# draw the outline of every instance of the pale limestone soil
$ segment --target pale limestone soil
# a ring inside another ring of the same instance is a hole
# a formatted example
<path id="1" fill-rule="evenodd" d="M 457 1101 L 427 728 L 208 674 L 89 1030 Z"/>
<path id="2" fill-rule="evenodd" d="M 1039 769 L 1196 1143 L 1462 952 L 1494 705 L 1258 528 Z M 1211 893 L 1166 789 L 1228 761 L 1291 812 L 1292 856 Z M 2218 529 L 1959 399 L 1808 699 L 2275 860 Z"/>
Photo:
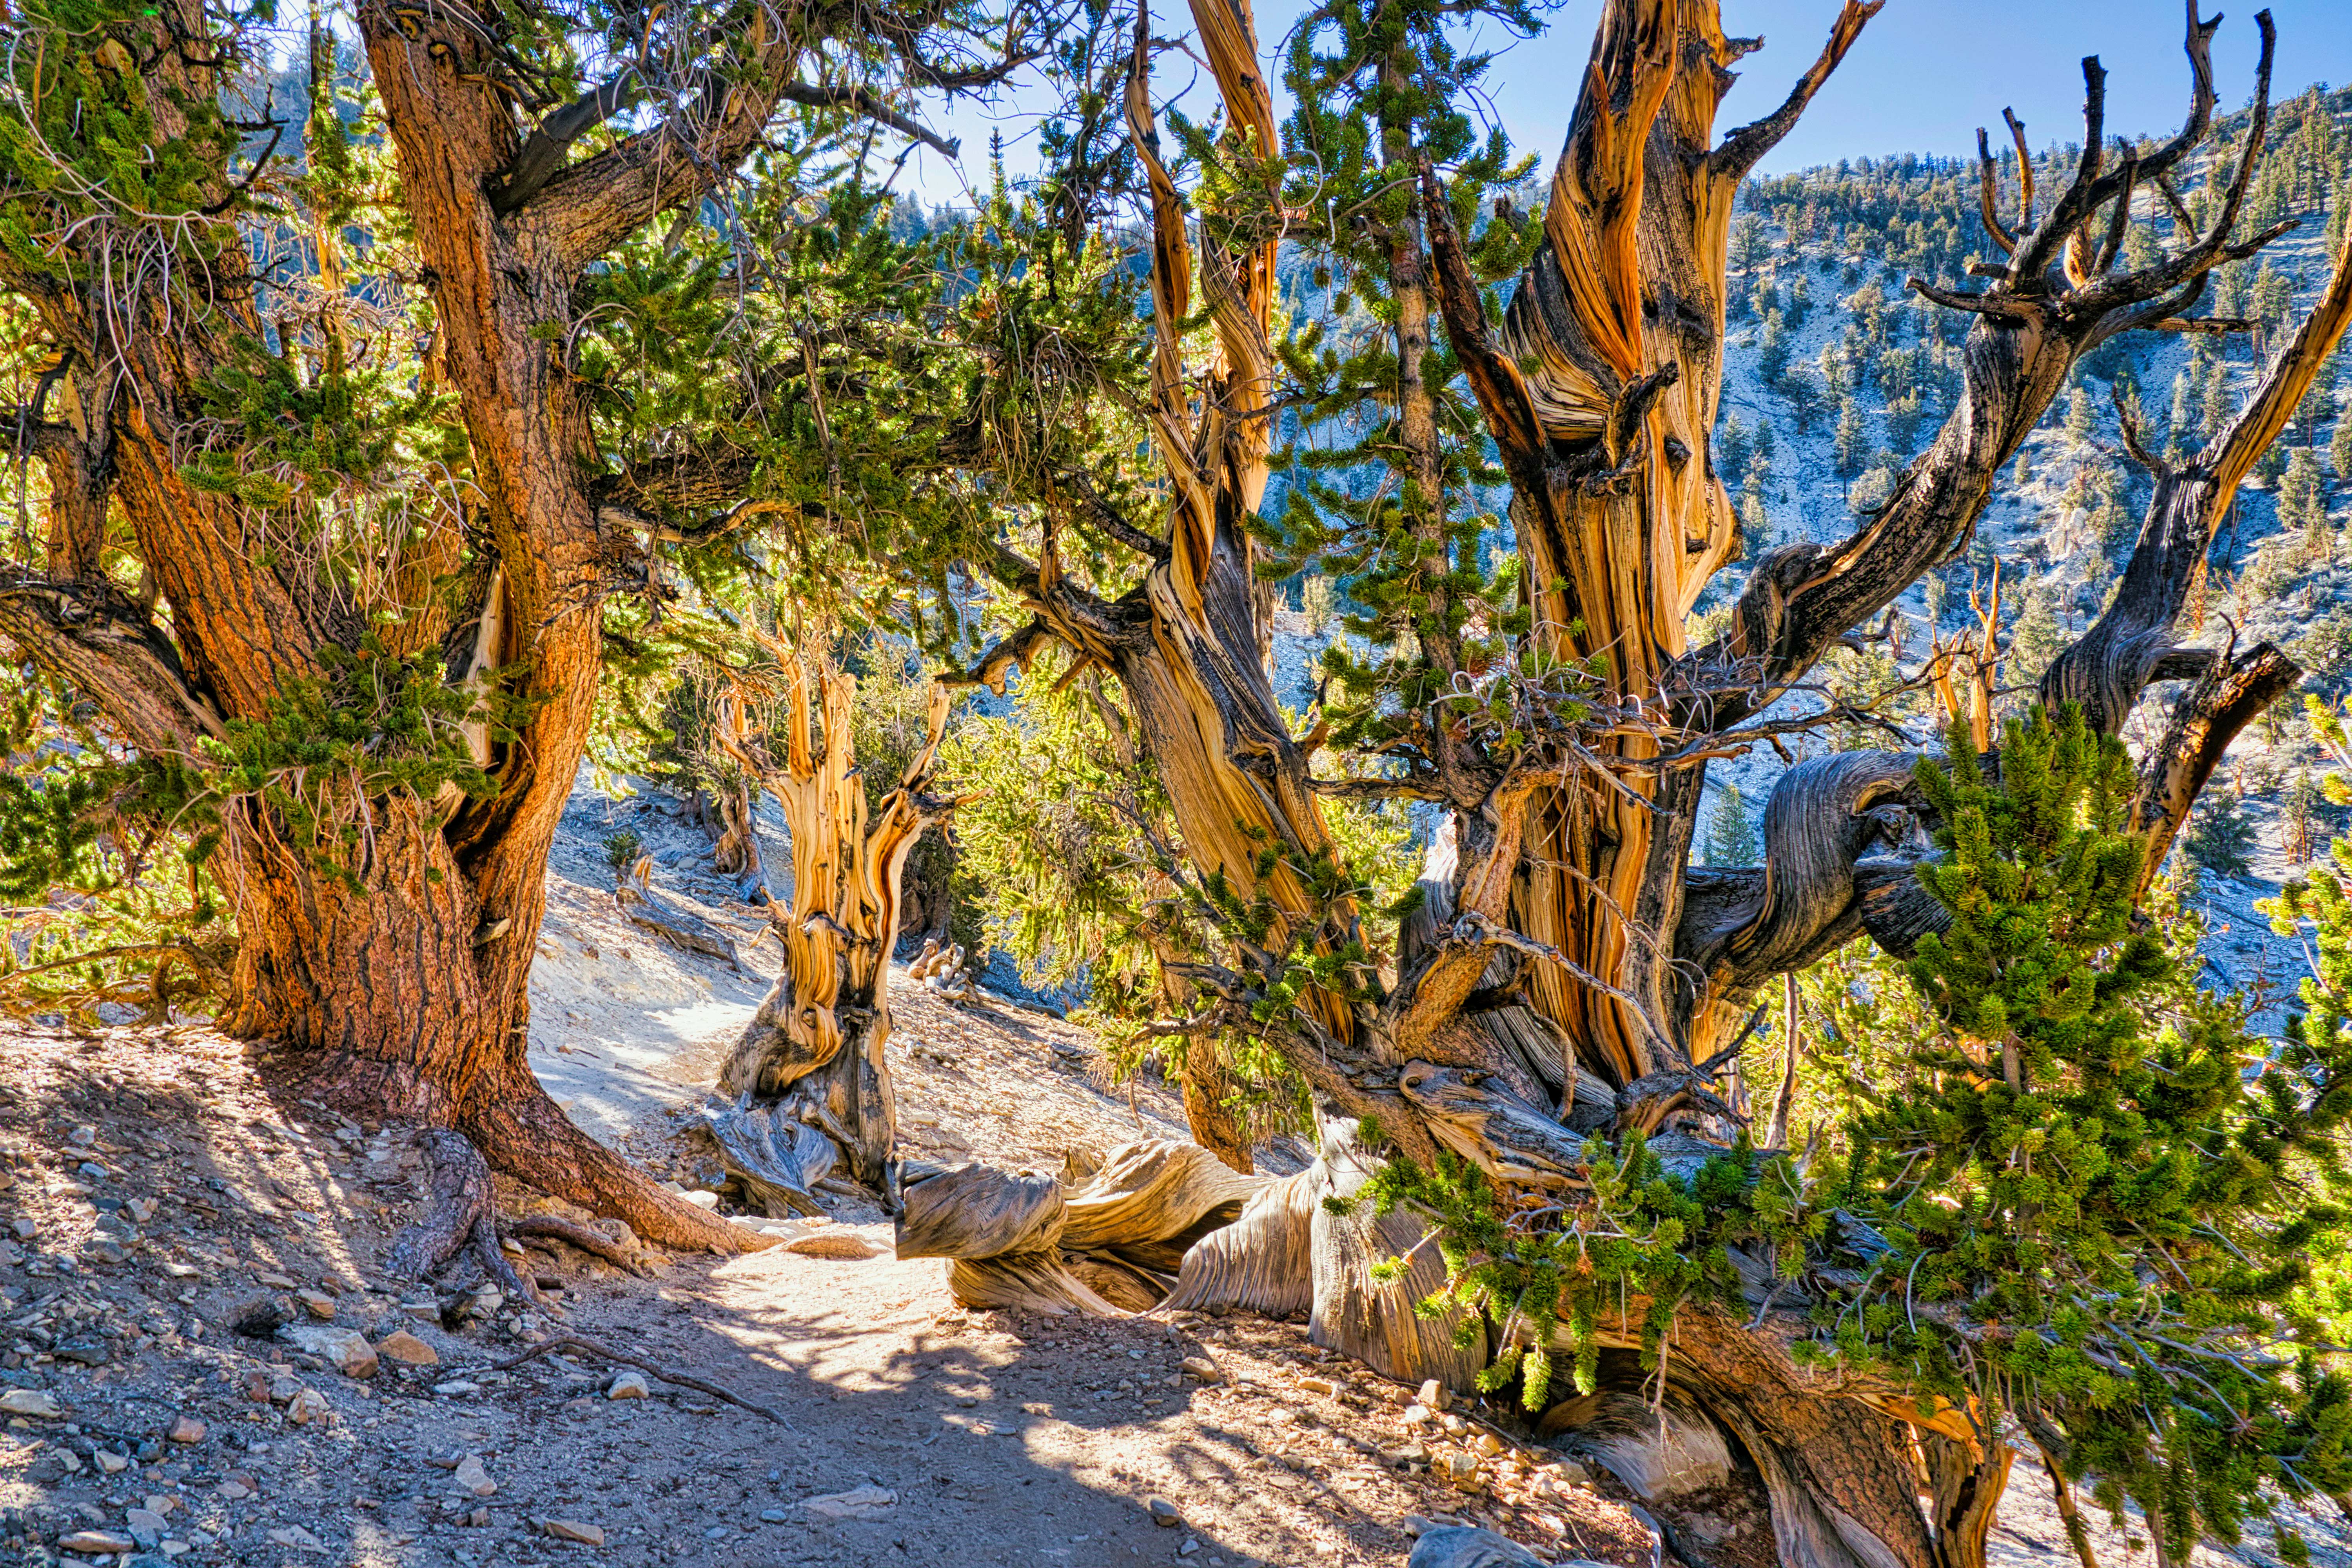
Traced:
<path id="1" fill-rule="evenodd" d="M 1549 1556 L 1650 1565 L 1651 1535 L 1628 1511 L 1587 1490 L 1538 1497 L 1507 1458 L 1458 1492 L 1378 1460 L 1409 1436 L 1400 1418 L 1412 1392 L 1318 1357 L 1298 1325 L 1247 1320 L 1076 1323 L 956 1311 L 937 1260 L 895 1262 L 873 1205 L 827 1197 L 838 1229 L 867 1237 L 878 1255 L 854 1263 L 772 1251 L 730 1261 L 669 1260 L 640 1280 L 557 1245 L 534 1263 L 563 1314 L 522 1327 L 576 1329 L 774 1406 L 791 1427 L 662 1385 L 644 1403 L 598 1398 L 610 1370 L 590 1360 L 489 1370 L 524 1346 L 507 1324 L 478 1321 L 457 1333 L 407 1318 L 380 1273 L 383 1248 L 423 1195 L 408 1129 L 353 1127 L 280 1094 L 233 1043 L 192 1028 L 0 1034 L 0 1226 L 28 1221 L 34 1234 L 0 1262 L 0 1386 L 52 1394 L 66 1416 L 0 1428 L 0 1562 L 35 1561 L 69 1529 L 121 1527 L 130 1509 L 161 1499 L 181 1563 L 426 1568 L 590 1562 L 756 1567 L 788 1563 L 1397 1564 L 1408 1514 L 1485 1521 Z M 583 1123 L 688 1185 L 713 1173 L 691 1139 L 713 1071 L 775 973 L 773 943 L 749 944 L 765 915 L 703 870 L 706 845 L 657 805 L 580 793 L 559 842 L 533 991 L 532 1065 Z M 908 1155 L 1051 1168 L 1141 1137 L 1184 1137 L 1178 1097 L 1158 1081 L 1113 1086 L 1087 1031 L 1000 999 L 962 1009 L 902 983 L 890 1052 Z M 434 1346 L 443 1364 L 352 1381 L 291 1349 L 227 1331 L 239 1303 L 299 1286 L 335 1298 L 336 1321 L 378 1338 L 404 1327 Z M 744 969 L 676 952 L 620 921 L 597 837 L 631 824 L 662 860 L 656 886 L 744 934 Z M 2071 1563 L 2040 1475 L 2021 1466 L 1992 1547 L 2000 1568 Z M 274 1366 L 327 1398 L 332 1415 L 300 1426 L 246 1394 L 247 1375 Z M 813 1524 L 800 1501 L 869 1484 L 898 1496 L 879 1521 Z M 1682 1531 L 1709 1568 L 1741 1568 L 1760 1544 L 1746 1528 L 1717 1540 Z M 457 1506 L 445 1460 L 477 1453 L 499 1489 Z M 205 1423 L 204 1441 L 140 1451 L 184 1414 Z M 2302 1525 L 2324 1563 L 2352 1563 L 2327 1519 Z M 549 1517 L 603 1530 L 601 1549 L 548 1539 Z M 2103 1534 L 2108 1568 L 2139 1568 L 2148 1553 Z M 1195 1356 L 1217 1361 L 1223 1383 L 1170 1382 Z M 1179 1506 L 1182 1528 L 1154 1529 L 1143 1510 L 1154 1495 Z M 1267 1169 L 1297 1168 L 1295 1146 L 1268 1157 Z"/>
<path id="2" fill-rule="evenodd" d="M 781 968 L 782 951 L 772 939 L 756 940 L 767 919 L 765 910 L 738 901 L 736 886 L 709 871 L 709 838 L 677 816 L 675 803 L 654 794 L 617 800 L 583 786 L 572 795 L 550 867 L 548 911 L 531 976 L 530 1062 L 542 1082 L 583 1127 L 649 1164 L 689 1181 L 697 1166 L 680 1163 L 679 1133 L 698 1121 L 719 1068 Z M 1147 1138 L 1189 1139 L 1179 1095 L 1153 1076 L 1114 1085 L 1091 1031 L 993 994 L 973 1008 L 953 1005 L 908 981 L 898 965 L 892 989 L 894 1031 L 887 1050 L 899 1107 L 902 1153 L 908 1158 L 1058 1166 L 1071 1150 L 1099 1155 L 1123 1143 Z M 678 951 L 625 922 L 614 902 L 601 838 L 631 831 L 657 860 L 653 883 L 661 894 L 737 935 L 741 968 Z M 789 850 L 779 841 L 762 847 L 769 886 L 789 893 Z M 1308 1151 L 1286 1142 L 1266 1158 L 1268 1171 L 1297 1170 Z"/>

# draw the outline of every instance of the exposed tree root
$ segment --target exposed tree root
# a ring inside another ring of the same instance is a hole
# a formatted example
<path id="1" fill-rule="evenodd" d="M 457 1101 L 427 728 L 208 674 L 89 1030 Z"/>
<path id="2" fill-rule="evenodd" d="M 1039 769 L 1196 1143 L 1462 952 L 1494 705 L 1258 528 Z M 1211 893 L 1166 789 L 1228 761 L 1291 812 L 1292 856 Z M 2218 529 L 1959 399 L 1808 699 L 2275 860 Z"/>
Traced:
<path id="1" fill-rule="evenodd" d="M 564 1333 L 552 1336 L 517 1355 L 496 1364 L 496 1370 L 508 1371 L 542 1355 L 560 1351 L 576 1351 L 634 1368 L 663 1382 L 694 1390 L 762 1416 L 789 1429 L 793 1424 L 772 1408 L 744 1398 L 709 1382 L 657 1364 L 579 1334 Z"/>
<path id="2" fill-rule="evenodd" d="M 614 897 L 621 914 L 630 923 L 682 950 L 724 960 L 740 969 L 742 965 L 733 937 L 711 921 L 669 902 L 654 892 L 649 885 L 654 860 L 650 855 L 640 858 L 617 884 Z"/>
<path id="3" fill-rule="evenodd" d="M 488 1166 L 550 1194 L 626 1223 L 642 1241 L 676 1250 L 730 1254 L 764 1248 L 777 1240 L 729 1223 L 661 1189 L 640 1171 L 577 1127 L 525 1069 L 504 1080 L 468 1085 L 471 1115 L 458 1115 L 457 1097 L 408 1065 L 335 1052 L 302 1068 L 298 1090 L 350 1114 L 404 1120 L 461 1131 Z M 447 1259 L 459 1243 L 454 1240 L 436 1257 L 434 1267 Z"/>
<path id="4" fill-rule="evenodd" d="M 634 1275 L 644 1276 L 646 1272 L 628 1248 L 589 1226 L 551 1215 L 518 1215 L 503 1223 L 507 1235 L 553 1237 L 599 1258 Z"/>
<path id="5" fill-rule="evenodd" d="M 392 1275 L 405 1281 L 425 1279 L 468 1247 L 486 1273 L 509 1297 L 541 1305 L 543 1300 L 534 1281 L 512 1268 L 500 1248 L 490 1171 L 478 1150 L 463 1134 L 447 1128 L 428 1129 L 422 1139 L 429 1168 L 430 1203 L 425 1216 L 396 1237 L 386 1260 Z"/>
<path id="6" fill-rule="evenodd" d="M 478 1110 L 466 1126 L 486 1157 L 500 1170 L 547 1193 L 578 1204 L 600 1215 L 623 1219 L 641 1239 L 673 1249 L 731 1254 L 763 1249 L 778 1240 L 733 1225 L 658 1187 L 633 1165 L 581 1131 L 533 1081 L 511 1094 L 492 1093 L 477 1096 Z"/>

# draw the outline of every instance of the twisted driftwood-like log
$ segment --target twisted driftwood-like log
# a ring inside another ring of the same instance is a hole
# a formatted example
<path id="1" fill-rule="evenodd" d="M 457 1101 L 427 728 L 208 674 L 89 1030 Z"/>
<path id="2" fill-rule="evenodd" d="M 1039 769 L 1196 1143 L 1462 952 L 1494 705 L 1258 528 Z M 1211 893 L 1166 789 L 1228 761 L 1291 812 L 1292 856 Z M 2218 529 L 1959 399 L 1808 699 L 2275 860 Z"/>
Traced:
<path id="1" fill-rule="evenodd" d="M 721 959 L 740 969 L 740 957 L 732 936 L 719 925 L 659 896 L 651 888 L 654 857 L 642 855 L 619 879 L 614 896 L 622 916 L 629 923 L 685 952 Z"/>
<path id="2" fill-rule="evenodd" d="M 852 753 L 851 714 L 856 683 L 770 638 L 787 683 L 781 763 L 746 721 L 744 693 L 733 690 L 721 703 L 719 740 L 746 773 L 777 798 L 790 828 L 793 862 L 792 905 L 771 910 L 771 924 L 784 951 L 784 969 L 721 1069 L 719 1088 L 735 1102 L 710 1119 L 730 1173 L 766 1211 L 815 1212 L 813 1188 L 839 1166 L 856 1180 L 888 1193 L 897 1108 L 884 1050 L 890 1035 L 889 961 L 898 934 L 900 875 L 918 837 L 955 805 L 926 792 L 950 702 L 944 687 L 932 689 L 927 741 L 892 792 L 871 815 Z"/>

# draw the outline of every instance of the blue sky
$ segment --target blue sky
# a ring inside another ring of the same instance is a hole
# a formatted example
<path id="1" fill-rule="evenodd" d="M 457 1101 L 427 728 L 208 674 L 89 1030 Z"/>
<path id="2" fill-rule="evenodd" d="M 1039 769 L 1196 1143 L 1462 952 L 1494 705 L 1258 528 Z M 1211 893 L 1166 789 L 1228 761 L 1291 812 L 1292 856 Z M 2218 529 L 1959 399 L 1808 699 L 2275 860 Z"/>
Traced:
<path id="1" fill-rule="evenodd" d="M 2036 146 L 2080 136 L 2081 57 L 2097 53 L 2108 72 L 2107 125 L 2111 133 L 2160 132 L 2178 125 L 2187 102 L 2183 8 L 2172 0 L 1888 0 L 1798 127 L 1763 166 L 1769 173 L 1891 152 L 1970 155 L 1979 124 L 2000 132 L 2000 109 L 2013 106 Z M 1567 0 L 1538 37 L 1514 43 L 1497 34 L 1492 47 L 1507 46 L 1490 72 L 1495 110 L 1518 146 L 1556 154 L 1589 50 L 1599 0 Z M 1727 128 L 1769 111 L 1813 58 L 1838 7 L 1835 0 L 1722 0 L 1727 32 L 1764 37 L 1768 47 L 1747 58 L 1717 123 Z M 990 128 L 1002 127 L 1016 173 L 1043 102 L 1034 92 L 1013 91 L 992 108 L 971 103 L 931 121 L 964 142 L 961 174 L 936 153 L 919 152 L 899 184 L 933 201 L 955 201 L 962 180 L 983 181 Z M 2279 35 L 2274 96 L 2284 97 L 2310 84 L 2352 81 L 2352 5 L 2344 0 L 2269 0 Z M 2252 5 L 2227 7 L 2213 47 L 2217 90 L 2225 108 L 2249 98 L 2257 47 Z M 1260 0 L 1257 20 L 1269 48 L 1306 8 L 1305 0 Z M 1164 32 L 1185 14 L 1173 0 L 1160 0 Z"/>

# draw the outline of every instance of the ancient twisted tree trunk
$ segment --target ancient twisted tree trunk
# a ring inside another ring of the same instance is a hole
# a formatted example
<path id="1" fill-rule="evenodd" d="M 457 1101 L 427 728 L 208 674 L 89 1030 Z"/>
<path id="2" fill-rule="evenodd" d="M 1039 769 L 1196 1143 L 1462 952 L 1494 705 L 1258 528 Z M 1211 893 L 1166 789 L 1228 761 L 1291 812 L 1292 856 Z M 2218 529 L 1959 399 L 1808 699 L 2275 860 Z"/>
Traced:
<path id="1" fill-rule="evenodd" d="M 2189 112 L 2179 135 L 2142 153 L 2108 146 L 2102 72 L 2085 61 L 2086 121 L 2077 168 L 2053 200 L 2006 223 L 1987 161 L 1988 286 L 1968 292 L 1914 279 L 1923 298 L 1971 317 L 1953 410 L 1884 507 L 1843 541 L 1788 544 L 1754 564 L 1722 638 L 1686 648 L 1683 617 L 1740 543 L 1709 449 L 1720 388 L 1728 219 L 1740 179 L 1794 123 L 1878 6 L 1851 2 L 1780 110 L 1717 141 L 1712 122 L 1733 62 L 1755 46 L 1726 37 L 1706 0 L 1610 0 L 1545 213 L 1544 243 L 1499 325 L 1491 321 L 1436 170 L 1422 162 L 1415 218 L 1427 245 L 1426 285 L 1508 476 L 1536 651 L 1595 676 L 1575 707 L 1600 717 L 1533 736 L 1512 756 L 1421 758 L 1395 788 L 1454 805 L 1453 831 L 1423 879 L 1429 899 L 1395 967 L 1338 994 L 1294 982 L 1293 955 L 1329 956 L 1356 934 L 1350 909 L 1313 896 L 1308 870 L 1330 847 L 1302 746 L 1286 732 L 1265 687 L 1262 599 L 1243 521 L 1263 484 L 1265 314 L 1251 289 L 1259 253 L 1188 245 L 1181 198 L 1152 152 L 1139 65 L 1129 113 L 1153 183 L 1154 431 L 1176 504 L 1141 588 L 1109 603 L 1065 584 L 1055 562 L 996 563 L 1038 617 L 974 673 L 992 681 L 1054 640 L 1120 679 L 1171 792 L 1185 863 L 1275 911 L 1268 933 L 1229 931 L 1231 962 L 1185 971 L 1226 1022 L 1281 1044 L 1332 1123 L 1376 1117 L 1392 1152 L 1427 1165 L 1443 1150 L 1476 1163 L 1511 1202 L 1574 1217 L 1586 1205 L 1586 1137 L 1639 1131 L 1684 1174 L 1727 1147 L 1738 1120 L 1712 1086 L 1759 986 L 1864 931 L 1900 952 L 1927 927 L 1912 871 L 1932 843 L 1909 752 L 1845 752 L 1790 770 L 1767 809 L 1764 868 L 1689 868 L 1706 758 L 1735 745 L 1832 648 L 1967 541 L 1998 478 L 2084 351 L 2117 332 L 2177 324 L 2214 267 L 2273 238 L 2234 233 L 2265 130 L 2271 36 L 2265 16 L 2252 134 L 2202 232 L 2181 221 L 2150 266 L 2119 268 L 2136 191 L 2168 177 L 2206 137 L 2214 106 L 2207 23 L 2189 9 Z M 1806 1329 L 1792 1287 L 1754 1259 L 1753 1321 L 1685 1305 L 1667 1363 L 1696 1423 L 1741 1452 L 1763 1480 L 1783 1562 L 1809 1568 L 1976 1568 L 2006 1474 L 2004 1457 L 1958 1412 L 1806 1372 L 1786 1350 Z M 1362 1253 L 1318 1243 L 1319 1206 L 1286 1184 L 1192 1247 L 1172 1298 L 1196 1306 L 1339 1303 Z M 2293 673 L 2261 649 L 2192 692 L 2149 765 L 2141 820 L 2158 848 L 2231 736 Z M 2226 484 L 2168 505 L 2196 548 L 2148 542 L 2130 658 L 2083 656 L 2114 707 L 2168 668 L 2144 638 L 2168 636 L 2219 505 L 2252 458 L 2225 447 Z M 1267 135 L 1245 9 L 1199 0 L 1194 14 L 1238 138 Z M 1176 337 L 1197 266 L 1220 355 L 1189 399 Z M 1382 1352 L 1378 1309 L 1360 1300 L 1332 1338 L 1365 1355 L 1437 1364 L 1425 1339 Z M 2244 442 L 2300 393 L 2297 369 L 2265 384 Z M 2342 326 L 2334 291 L 2293 360 L 2324 353 Z M 1410 368 L 1413 316 L 1401 301 L 1400 367 Z M 1932 1436 L 1914 1463 L 1904 1425 Z M 1614 1331 L 1638 1342 L 1638 1304 Z"/>
<path id="2" fill-rule="evenodd" d="M 933 687 L 927 742 L 871 816 L 853 749 L 854 680 L 772 641 L 787 682 L 781 761 L 748 722 L 745 693 L 734 689 L 721 703 L 719 734 L 730 755 L 777 801 L 787 821 L 793 852 L 790 907 L 771 910 L 771 927 L 784 951 L 784 968 L 721 1070 L 719 1086 L 737 1104 L 713 1121 L 730 1172 L 768 1211 L 817 1212 L 812 1188 L 835 1170 L 894 1196 L 896 1102 L 885 1051 L 890 1037 L 889 965 L 900 930 L 902 874 L 917 840 L 955 804 L 928 793 L 933 760 L 949 709 L 946 688 Z"/>
<path id="3" fill-rule="evenodd" d="M 197 187 L 184 210 L 158 215 L 85 183 L 51 184 L 17 209 L 45 237 L 0 262 L 0 283 L 33 306 L 57 354 L 56 407 L 36 406 L 26 424 L 54 487 L 46 549 L 0 581 L 0 635 L 101 707 L 123 742 L 146 756 L 195 758 L 198 742 L 236 734 L 268 786 L 226 785 L 215 870 L 234 906 L 240 945 L 226 1026 L 290 1047 L 303 1072 L 341 1104 L 457 1129 L 499 1166 L 677 1246 L 734 1248 L 740 1234 L 657 1189 L 568 1121 L 527 1066 L 528 973 L 542 916 L 547 853 L 583 753 L 598 688 L 604 596 L 642 543 L 600 518 L 589 488 L 602 471 L 585 392 L 545 328 L 570 320 L 584 272 L 637 226 L 700 197 L 752 150 L 792 78 L 803 44 L 772 12 L 756 14 L 735 60 L 682 95 L 686 114 L 571 162 L 571 146 L 626 96 L 593 91 L 533 128 L 518 120 L 512 55 L 478 14 L 440 5 L 362 5 L 357 13 L 435 319 L 428 379 L 456 395 L 468 448 L 456 484 L 425 485 L 382 538 L 347 542 L 365 569 L 355 581 L 331 559 L 324 497 L 198 479 L 223 432 L 217 389 L 279 352 L 297 382 L 339 374 L 349 326 L 335 245 L 322 240 L 317 318 L 264 323 L 242 221 L 249 213 L 235 137 L 194 111 L 220 101 L 227 40 L 204 6 L 167 1 L 100 27 L 37 12 L 34 76 L 72 68 L 114 115 L 144 116 Z M 439 648 L 451 683 L 499 704 L 503 724 L 478 713 L 454 743 L 486 775 L 486 787 L 438 793 L 294 764 L 305 700 L 352 709 L 344 665 L 424 656 Z M 120 120 L 88 117 L 38 79 L 9 102 L 38 119 L 32 142 L 69 161 Z M 128 595 L 100 573 L 110 515 L 144 575 Z"/>

